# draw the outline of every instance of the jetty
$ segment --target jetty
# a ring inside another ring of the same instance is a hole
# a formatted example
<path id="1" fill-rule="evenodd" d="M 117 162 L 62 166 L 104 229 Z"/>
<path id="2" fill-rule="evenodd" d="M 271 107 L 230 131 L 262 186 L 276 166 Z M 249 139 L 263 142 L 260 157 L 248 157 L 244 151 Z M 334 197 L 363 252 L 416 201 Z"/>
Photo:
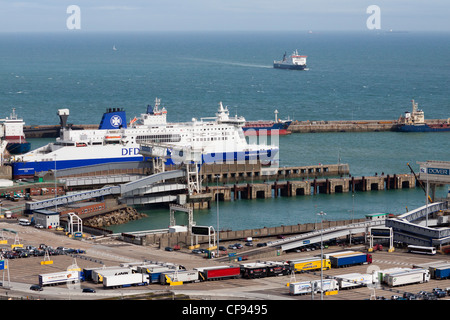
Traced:
<path id="1" fill-rule="evenodd" d="M 397 131 L 399 124 L 398 120 L 338 120 L 334 121 L 318 120 L 310 120 L 302 121 L 294 120 L 287 129 L 292 133 L 308 133 L 331 132 L 372 132 Z M 61 127 L 58 125 L 25 125 L 23 128 L 26 138 L 55 138 L 59 136 Z M 90 124 L 68 124 L 72 130 L 98 129 L 98 125 Z M 445 122 L 448 119 L 428 119 L 424 121 L 428 124 L 433 124 Z"/>

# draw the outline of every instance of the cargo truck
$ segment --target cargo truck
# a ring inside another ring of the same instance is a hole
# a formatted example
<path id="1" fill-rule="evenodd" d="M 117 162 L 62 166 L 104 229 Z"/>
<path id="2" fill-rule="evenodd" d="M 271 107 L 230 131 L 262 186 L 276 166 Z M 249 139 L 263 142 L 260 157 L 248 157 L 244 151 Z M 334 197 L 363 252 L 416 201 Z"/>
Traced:
<path id="1" fill-rule="evenodd" d="M 289 284 L 289 295 L 295 295 L 306 294 L 311 293 L 311 288 L 314 288 L 314 292 L 318 292 L 322 291 L 324 292 L 335 291 L 339 290 L 338 283 L 335 279 L 324 279 L 323 282 L 321 280 L 308 281 L 294 282 Z M 322 288 L 322 283 L 324 284 Z"/>
<path id="2" fill-rule="evenodd" d="M 367 286 L 368 284 L 372 284 L 376 282 L 377 282 L 377 275 L 369 274 L 352 273 L 350 274 L 339 275 L 335 276 L 335 277 L 338 282 L 339 288 L 340 290 L 345 289 L 353 288 L 363 286 Z"/>
<path id="3" fill-rule="evenodd" d="M 39 277 L 39 285 L 42 287 L 48 285 L 54 285 L 66 283 L 73 283 L 78 282 L 82 280 L 82 272 L 78 271 L 64 271 L 62 272 L 51 273 L 45 274 L 40 274 Z"/>
<path id="4" fill-rule="evenodd" d="M 386 283 L 386 275 L 387 275 L 391 273 L 395 273 L 408 270 L 413 270 L 410 268 L 401 268 L 397 267 L 395 268 L 391 268 L 377 271 L 378 277 L 378 282 L 382 283 Z"/>
<path id="5" fill-rule="evenodd" d="M 137 273 L 129 273 L 131 274 L 110 275 L 103 277 L 103 288 L 116 288 L 132 286 L 141 285 L 149 285 L 149 277 L 147 274 Z"/>
<path id="6" fill-rule="evenodd" d="M 290 267 L 288 263 L 282 262 L 267 261 L 263 262 L 267 267 L 267 276 L 279 276 L 286 275 L 290 274 Z"/>
<path id="7" fill-rule="evenodd" d="M 439 280 L 444 279 L 446 279 L 450 277 L 450 264 L 447 265 L 439 266 L 435 268 L 434 269 L 432 272 L 432 277 Z"/>
<path id="8" fill-rule="evenodd" d="M 243 278 L 247 278 L 251 279 L 258 278 L 266 277 L 268 269 L 266 264 L 260 263 L 248 263 L 246 264 L 241 264 L 240 266 L 241 270 L 241 274 Z"/>
<path id="9" fill-rule="evenodd" d="M 393 273 L 387 274 L 385 277 L 385 281 L 390 287 L 410 284 L 428 282 L 430 278 L 429 270 L 424 269 L 420 269 L 415 269 L 409 270 Z"/>
<path id="10" fill-rule="evenodd" d="M 320 257 L 314 257 L 310 258 L 306 258 L 288 261 L 291 270 L 293 270 L 296 272 L 306 271 L 313 270 L 320 270 L 321 266 L 321 261 Z M 322 268 L 323 270 L 327 270 L 331 268 L 330 260 L 328 259 L 322 259 Z"/>
<path id="11" fill-rule="evenodd" d="M 200 280 L 206 281 L 209 280 L 219 280 L 231 278 L 239 278 L 240 276 L 240 267 L 228 266 L 215 266 L 213 267 L 195 268 L 194 270 L 198 271 Z"/>
<path id="12" fill-rule="evenodd" d="M 168 284 L 178 282 L 198 282 L 199 280 L 199 272 L 196 270 L 185 270 L 179 271 L 171 270 L 173 271 L 164 272 L 160 274 L 160 283 L 166 285 L 164 284 Z"/>
<path id="13" fill-rule="evenodd" d="M 345 267 L 362 264 L 368 264 L 372 263 L 372 256 L 373 255 L 360 252 L 356 252 L 358 253 L 348 254 L 338 255 L 334 256 L 330 256 L 330 262 L 332 267 L 334 268 Z"/>
<path id="14" fill-rule="evenodd" d="M 132 272 L 132 268 L 116 267 L 114 268 L 106 268 L 102 269 L 92 270 L 92 275 L 91 275 L 93 283 L 102 283 L 104 279 L 104 277 L 109 276 L 116 275 L 120 275 L 131 274 Z"/>

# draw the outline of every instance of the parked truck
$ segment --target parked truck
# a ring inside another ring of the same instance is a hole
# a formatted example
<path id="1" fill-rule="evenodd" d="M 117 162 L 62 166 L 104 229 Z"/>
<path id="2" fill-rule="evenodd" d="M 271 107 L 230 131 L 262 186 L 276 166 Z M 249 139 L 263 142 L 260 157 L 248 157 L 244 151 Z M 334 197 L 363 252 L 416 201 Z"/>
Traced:
<path id="1" fill-rule="evenodd" d="M 211 267 L 207 267 L 195 268 L 194 270 L 198 271 L 200 280 L 206 281 L 209 280 L 219 280 L 231 278 L 239 278 L 240 276 L 240 267 L 238 266 L 215 266 Z"/>
<path id="2" fill-rule="evenodd" d="M 334 279 L 324 279 L 323 281 L 319 280 L 309 281 L 294 282 L 289 284 L 289 295 L 295 295 L 306 294 L 311 293 L 313 287 L 315 292 L 319 292 L 324 291 L 322 292 L 336 291 L 339 289 L 338 282 Z"/>
<path id="3" fill-rule="evenodd" d="M 284 262 L 274 261 L 266 261 L 262 263 L 267 266 L 267 276 L 271 277 L 272 276 L 279 276 L 286 275 L 290 274 L 290 265 Z"/>
<path id="4" fill-rule="evenodd" d="M 362 286 L 366 286 L 373 283 L 378 282 L 378 279 L 376 274 L 368 274 L 354 273 L 350 274 L 339 275 L 335 277 L 338 282 L 340 290 L 345 289 L 353 288 Z"/>
<path id="5" fill-rule="evenodd" d="M 44 274 L 40 274 L 39 277 L 39 286 L 54 285 L 66 283 L 73 283 L 77 282 L 82 281 L 82 272 L 78 271 L 72 271 L 67 271 L 52 273 Z"/>
<path id="6" fill-rule="evenodd" d="M 417 268 L 418 269 L 414 269 L 387 274 L 385 277 L 386 282 L 390 287 L 410 284 L 428 282 L 430 279 L 430 275 L 429 270 L 425 269 L 421 269 Z"/>
<path id="7" fill-rule="evenodd" d="M 107 276 L 120 275 L 130 274 L 133 273 L 132 269 L 127 267 L 115 267 L 111 268 L 105 268 L 93 270 L 92 271 L 91 278 L 92 276 L 92 281 L 96 283 L 101 283 L 105 280 L 103 279 Z"/>
<path id="8" fill-rule="evenodd" d="M 432 278 L 440 280 L 442 279 L 446 279 L 450 277 L 450 264 L 444 264 L 446 265 L 441 265 L 433 267 L 430 267 L 430 271 L 431 277 Z"/>
<path id="9" fill-rule="evenodd" d="M 160 283 L 166 285 L 164 284 L 169 284 L 173 282 L 195 282 L 199 281 L 199 272 L 196 270 L 172 270 L 170 271 L 161 273 L 160 276 Z"/>
<path id="10" fill-rule="evenodd" d="M 333 256 L 330 256 L 330 262 L 332 267 L 334 268 L 345 267 L 362 264 L 368 264 L 372 263 L 372 256 L 373 255 L 360 252 L 354 252 L 356 253 L 345 254 L 341 254 Z"/>
<path id="11" fill-rule="evenodd" d="M 116 288 L 132 286 L 141 285 L 149 285 L 149 277 L 147 274 L 137 273 L 129 273 L 131 274 L 108 275 L 103 278 L 103 288 Z"/>
<path id="12" fill-rule="evenodd" d="M 268 269 L 266 264 L 260 263 L 256 262 L 258 263 L 251 263 L 241 264 L 240 266 L 241 270 L 241 274 L 243 278 L 252 278 L 250 279 L 266 277 L 267 275 Z"/>
<path id="13" fill-rule="evenodd" d="M 331 268 L 330 259 L 320 259 L 320 257 L 310 257 L 312 258 L 307 258 L 292 260 L 288 261 L 291 270 L 293 270 L 296 272 L 315 270 L 320 270 L 321 266 L 321 260 L 322 262 L 322 268 L 323 270 L 327 270 Z"/>

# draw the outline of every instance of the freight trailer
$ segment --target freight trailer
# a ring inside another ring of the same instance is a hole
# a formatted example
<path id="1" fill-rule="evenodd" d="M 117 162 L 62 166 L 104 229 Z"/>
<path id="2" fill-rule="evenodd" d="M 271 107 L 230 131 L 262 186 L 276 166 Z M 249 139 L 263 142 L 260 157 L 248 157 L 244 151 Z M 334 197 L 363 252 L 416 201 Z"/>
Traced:
<path id="1" fill-rule="evenodd" d="M 450 264 L 446 264 L 448 265 L 444 265 L 438 266 L 434 268 L 430 267 L 430 271 L 432 275 L 431 277 L 435 279 L 441 280 L 442 279 L 446 279 L 450 277 Z"/>
<path id="2" fill-rule="evenodd" d="M 288 261 L 291 270 L 293 270 L 296 272 L 315 270 L 320 270 L 322 265 L 322 270 L 327 270 L 331 268 L 330 260 L 328 259 L 320 259 L 320 257 L 310 257 L 312 258 L 307 258 L 292 260 Z"/>
<path id="3" fill-rule="evenodd" d="M 196 270 L 177 270 L 179 271 L 171 270 L 173 271 L 164 272 L 160 274 L 160 283 L 164 285 L 167 284 L 179 282 L 185 283 L 188 282 L 198 282 L 199 280 L 199 272 Z"/>
<path id="4" fill-rule="evenodd" d="M 219 280 L 231 278 L 239 278 L 240 276 L 240 267 L 228 266 L 214 266 L 212 267 L 196 268 L 193 270 L 195 270 L 199 272 L 199 278 L 204 281 L 211 280 Z"/>
<path id="5" fill-rule="evenodd" d="M 149 275 L 140 273 L 129 273 L 131 274 L 110 275 L 103 277 L 103 288 L 116 288 L 132 286 L 143 285 L 149 285 Z"/>
<path id="6" fill-rule="evenodd" d="M 393 273 L 395 273 L 408 270 L 413 270 L 410 268 L 405 268 L 395 267 L 397 268 L 392 268 L 380 270 L 377 271 L 378 278 L 378 282 L 382 283 L 386 283 L 386 275 Z"/>
<path id="7" fill-rule="evenodd" d="M 364 286 L 378 282 L 377 275 L 375 274 L 368 274 L 353 273 L 349 274 L 339 275 L 335 276 L 335 277 L 338 282 L 340 290 L 345 289 L 353 288 L 357 287 Z"/>
<path id="8" fill-rule="evenodd" d="M 54 285 L 66 283 L 74 283 L 82 281 L 82 272 L 78 271 L 65 271 L 61 272 L 52 273 L 44 274 L 40 274 L 39 277 L 39 286 Z"/>
<path id="9" fill-rule="evenodd" d="M 266 277 L 268 272 L 268 267 L 266 264 L 260 263 L 245 263 L 247 264 L 242 264 L 240 265 L 241 273 L 242 277 L 251 279 L 258 278 Z"/>
<path id="10" fill-rule="evenodd" d="M 101 283 L 105 280 L 103 279 L 107 276 L 120 275 L 130 274 L 134 271 L 130 268 L 120 267 L 122 268 L 115 268 L 107 269 L 109 268 L 93 270 L 92 273 L 92 281 L 95 283 Z"/>
<path id="11" fill-rule="evenodd" d="M 430 278 L 429 270 L 423 269 L 413 269 L 409 270 L 393 273 L 387 274 L 385 277 L 385 281 L 390 287 L 410 284 L 428 282 Z"/>
<path id="12" fill-rule="evenodd" d="M 368 264 L 372 263 L 372 256 L 373 255 L 360 252 L 356 252 L 356 253 L 349 254 L 345 254 L 333 256 L 330 256 L 330 262 L 332 267 L 334 268 L 345 267 L 362 264 Z"/>
<path id="13" fill-rule="evenodd" d="M 319 280 L 309 281 L 294 282 L 289 284 L 289 295 L 295 295 L 306 294 L 311 293 L 312 289 L 310 288 L 314 288 L 314 292 L 322 292 L 320 291 L 326 292 L 335 291 L 339 290 L 338 282 L 334 279 L 324 279 L 323 282 Z"/>
<path id="14" fill-rule="evenodd" d="M 268 277 L 275 276 L 281 276 L 290 274 L 290 265 L 284 262 L 264 261 L 263 264 L 267 265 L 267 275 Z"/>

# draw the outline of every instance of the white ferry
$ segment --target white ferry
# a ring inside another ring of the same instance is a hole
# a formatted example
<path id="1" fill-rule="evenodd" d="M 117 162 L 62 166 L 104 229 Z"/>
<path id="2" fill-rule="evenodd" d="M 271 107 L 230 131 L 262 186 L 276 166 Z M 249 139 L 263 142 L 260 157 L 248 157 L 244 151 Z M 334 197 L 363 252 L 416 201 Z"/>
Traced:
<path id="1" fill-rule="evenodd" d="M 246 120 L 242 117 L 230 117 L 228 109 L 220 103 L 216 117 L 208 118 L 194 119 L 190 122 L 180 123 L 170 123 L 166 121 L 167 112 L 166 108 L 160 108 L 160 100 L 156 99 L 155 107 L 147 106 L 147 112 L 135 118 L 127 125 L 125 111 L 118 109 L 109 109 L 103 116 L 98 129 L 90 130 L 72 130 L 65 125 L 69 112 L 68 108 L 57 110 L 61 120 L 61 130 L 60 137 L 54 142 L 19 156 L 14 157 L 11 162 L 14 179 L 33 176 L 38 172 L 65 169 L 106 163 L 134 161 L 145 161 L 144 156 L 140 152 L 140 144 L 147 142 L 186 147 L 202 151 L 202 163 L 221 163 L 233 161 L 258 160 L 267 163 L 276 162 L 278 155 L 278 145 L 248 144 L 242 128 Z M 168 157 L 167 164 L 173 164 Z"/>

